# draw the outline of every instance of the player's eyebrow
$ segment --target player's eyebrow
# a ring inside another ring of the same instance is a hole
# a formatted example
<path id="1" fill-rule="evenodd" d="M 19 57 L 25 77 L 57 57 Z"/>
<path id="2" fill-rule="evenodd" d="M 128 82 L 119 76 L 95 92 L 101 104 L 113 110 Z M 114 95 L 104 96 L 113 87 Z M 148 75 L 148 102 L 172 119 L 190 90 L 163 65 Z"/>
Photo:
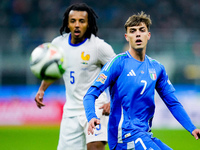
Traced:
<path id="1" fill-rule="evenodd" d="M 142 30 L 146 28 L 143 26 L 138 28 L 136 27 L 130 27 L 129 31 L 131 31 Z"/>

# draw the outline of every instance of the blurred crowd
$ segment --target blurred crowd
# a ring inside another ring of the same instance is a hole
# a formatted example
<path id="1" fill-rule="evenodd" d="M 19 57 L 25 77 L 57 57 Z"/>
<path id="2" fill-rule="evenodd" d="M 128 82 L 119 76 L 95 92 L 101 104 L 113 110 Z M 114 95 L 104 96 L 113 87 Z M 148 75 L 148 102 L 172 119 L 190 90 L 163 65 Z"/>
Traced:
<path id="1" fill-rule="evenodd" d="M 98 23 L 99 27 L 122 27 L 127 17 L 136 12 L 143 11 L 151 15 L 152 20 L 153 24 L 152 28 L 180 28 L 184 27 L 191 28 L 199 28 L 200 18 L 200 1 L 198 0 L 141 0 L 114 0 L 110 1 L 106 0 L 97 1 L 91 0 L 1 0 L 0 5 L 0 27 L 11 28 L 11 29 L 15 28 L 24 27 L 32 28 L 39 27 L 59 27 L 61 23 L 63 14 L 67 6 L 73 3 L 80 2 L 84 2 L 91 6 L 97 13 L 100 19 Z"/>
<path id="2" fill-rule="evenodd" d="M 151 33 L 152 33 L 151 40 L 149 44 L 150 50 L 147 52 L 150 56 L 162 61 L 166 67 L 173 83 L 200 83 L 199 67 L 200 65 L 200 14 L 200 0 L 111 0 L 113 1 L 105 0 L 98 1 L 90 0 L 1 0 L 0 3 L 0 78 L 0 84 L 34 84 L 35 82 L 33 76 L 30 72 L 28 63 L 30 54 L 33 49 L 41 43 L 51 41 L 55 36 L 59 35 L 59 31 L 62 21 L 63 15 L 67 7 L 73 3 L 83 2 L 92 7 L 98 16 L 97 22 L 99 29 L 98 35 L 111 45 L 114 49 L 116 53 L 127 50 L 124 35 L 124 24 L 128 17 L 135 13 L 142 11 L 150 15 L 152 20 Z"/>

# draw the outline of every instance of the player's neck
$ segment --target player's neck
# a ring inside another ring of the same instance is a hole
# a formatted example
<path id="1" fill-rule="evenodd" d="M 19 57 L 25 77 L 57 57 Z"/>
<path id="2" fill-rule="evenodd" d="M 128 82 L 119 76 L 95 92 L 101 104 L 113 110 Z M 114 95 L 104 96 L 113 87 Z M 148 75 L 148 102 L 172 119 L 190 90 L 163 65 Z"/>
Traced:
<path id="1" fill-rule="evenodd" d="M 130 53 L 132 57 L 139 61 L 142 61 L 142 63 L 145 59 L 145 54 L 146 50 L 144 49 L 141 51 L 137 51 L 133 49 L 129 49 L 129 53 Z"/>
<path id="2" fill-rule="evenodd" d="M 82 43 L 85 39 L 85 37 L 81 37 L 83 38 L 71 38 L 71 43 L 73 44 L 77 44 Z"/>

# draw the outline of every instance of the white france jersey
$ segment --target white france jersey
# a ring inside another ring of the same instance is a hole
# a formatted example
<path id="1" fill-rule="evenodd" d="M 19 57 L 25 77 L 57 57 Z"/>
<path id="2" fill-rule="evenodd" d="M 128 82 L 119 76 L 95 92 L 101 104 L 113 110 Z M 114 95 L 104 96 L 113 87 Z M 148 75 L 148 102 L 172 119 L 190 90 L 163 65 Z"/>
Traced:
<path id="1" fill-rule="evenodd" d="M 105 42 L 92 34 L 90 39 L 87 39 L 81 43 L 77 44 L 71 44 L 71 34 L 67 33 L 62 35 L 64 36 L 59 36 L 55 38 L 52 42 L 54 44 L 61 47 L 64 51 L 65 57 L 65 61 L 67 65 L 66 70 L 63 77 L 65 83 L 66 93 L 66 102 L 64 106 L 64 115 L 69 116 L 75 116 L 84 114 L 85 112 L 83 104 L 83 98 L 97 76 L 101 70 L 102 66 L 106 64 L 111 58 L 115 56 L 115 54 L 111 46 Z M 100 106 L 108 102 L 108 96 L 104 91 L 101 95 L 96 102 L 96 105 Z"/>

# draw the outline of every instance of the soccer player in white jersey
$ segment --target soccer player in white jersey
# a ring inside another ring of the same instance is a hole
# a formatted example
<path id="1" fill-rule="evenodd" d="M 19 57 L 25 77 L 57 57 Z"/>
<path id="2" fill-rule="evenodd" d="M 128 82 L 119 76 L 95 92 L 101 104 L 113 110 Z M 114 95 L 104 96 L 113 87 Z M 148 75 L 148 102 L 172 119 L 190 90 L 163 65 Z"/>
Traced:
<path id="1" fill-rule="evenodd" d="M 108 98 L 105 92 L 101 94 L 99 98 L 96 103 L 96 111 L 102 123 L 97 127 L 94 135 L 87 135 L 87 120 L 85 114 L 83 103 L 83 97 L 101 70 L 102 66 L 106 64 L 111 58 L 115 56 L 114 52 L 110 45 L 105 42 L 97 37 L 97 33 L 98 29 L 96 24 L 96 20 L 97 16 L 94 11 L 90 7 L 83 3 L 77 3 L 79 4 L 74 4 L 67 8 L 64 14 L 63 23 L 60 32 L 61 36 L 56 37 L 52 42 L 54 44 L 61 47 L 64 51 L 65 55 L 65 61 L 67 65 L 66 70 L 63 76 L 64 81 L 66 90 L 66 102 L 64 106 L 63 116 L 61 121 L 59 141 L 57 149 L 60 150 L 86 150 L 86 146 L 88 150 L 101 150 L 105 149 L 105 145 L 107 142 L 107 126 L 108 116 L 110 109 L 110 103 Z M 43 99 L 45 90 L 53 83 L 49 82 L 43 80 L 36 95 L 35 100 L 38 107 L 40 108 L 44 106 Z"/>
<path id="2" fill-rule="evenodd" d="M 95 114 L 94 104 L 95 100 L 100 94 L 105 89 L 109 86 L 111 98 L 111 108 L 108 126 L 108 142 L 110 150 L 151 150 L 173 150 L 157 138 L 152 136 L 151 128 L 155 110 L 155 106 L 154 95 L 156 90 L 168 108 L 181 125 L 193 135 L 197 140 L 200 135 L 200 130 L 195 127 L 181 104 L 176 97 L 174 93 L 174 88 L 170 81 L 163 65 L 146 55 L 146 49 L 148 41 L 152 35 L 149 31 L 151 23 L 151 18 L 143 12 L 141 13 L 131 16 L 125 24 L 126 33 L 125 37 L 129 44 L 129 48 L 126 52 L 119 54 L 107 63 L 88 91 L 84 98 L 84 104 L 89 125 L 88 132 L 93 134 L 95 126 L 101 122 Z"/>

